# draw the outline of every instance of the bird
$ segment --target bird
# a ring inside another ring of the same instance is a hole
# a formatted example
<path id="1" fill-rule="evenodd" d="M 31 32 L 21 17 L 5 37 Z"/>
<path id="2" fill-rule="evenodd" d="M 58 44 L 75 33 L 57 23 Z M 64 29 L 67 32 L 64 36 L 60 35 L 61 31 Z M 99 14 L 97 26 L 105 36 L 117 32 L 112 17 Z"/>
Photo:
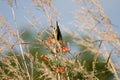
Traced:
<path id="1" fill-rule="evenodd" d="M 70 54 L 70 52 L 67 48 L 65 44 L 63 43 L 62 34 L 60 30 L 60 28 L 57 20 L 56 22 L 56 26 L 55 27 L 51 26 L 53 29 L 52 28 L 53 33 L 53 37 L 56 45 L 55 51 L 56 49 L 55 53 L 58 52 L 65 53 L 69 52 Z"/>
<path id="2" fill-rule="evenodd" d="M 58 21 L 56 21 L 56 26 L 53 31 L 53 34 L 55 39 L 59 44 L 60 45 L 64 44 L 63 43 L 62 36 L 58 23 Z"/>

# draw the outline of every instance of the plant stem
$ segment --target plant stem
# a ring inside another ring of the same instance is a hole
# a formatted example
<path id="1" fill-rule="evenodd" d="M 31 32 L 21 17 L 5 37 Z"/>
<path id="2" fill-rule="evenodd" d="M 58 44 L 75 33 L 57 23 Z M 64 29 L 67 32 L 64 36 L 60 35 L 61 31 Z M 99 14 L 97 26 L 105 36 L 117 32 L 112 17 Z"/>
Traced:
<path id="1" fill-rule="evenodd" d="M 17 37 L 20 44 L 19 45 L 19 46 L 23 60 L 25 66 L 25 70 L 26 69 L 29 80 L 30 80 L 30 76 L 27 65 L 25 59 L 23 49 L 21 44 L 22 40 L 21 40 L 19 35 L 18 28 L 16 21 L 15 13 L 14 12 L 14 8 L 12 6 L 11 9 L 12 13 L 15 26 L 17 30 L 16 29 L 17 33 L 16 31 L 17 35 Z"/>

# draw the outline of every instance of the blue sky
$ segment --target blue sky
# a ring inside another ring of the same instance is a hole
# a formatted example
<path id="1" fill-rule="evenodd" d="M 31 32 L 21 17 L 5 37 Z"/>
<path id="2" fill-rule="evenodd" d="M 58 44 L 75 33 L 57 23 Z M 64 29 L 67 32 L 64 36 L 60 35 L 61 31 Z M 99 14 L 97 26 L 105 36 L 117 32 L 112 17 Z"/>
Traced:
<path id="1" fill-rule="evenodd" d="M 111 21 L 112 25 L 113 23 L 113 27 L 118 33 L 119 38 L 120 36 L 120 0 L 100 0 L 101 4 L 103 7 L 105 13 Z"/>
<path id="2" fill-rule="evenodd" d="M 99 0 L 101 4 L 103 7 L 105 13 L 110 19 L 114 27 L 118 29 L 116 30 L 120 30 L 120 21 L 119 23 L 120 19 L 120 7 L 119 9 L 120 5 L 120 0 Z M 53 0 L 54 3 L 60 16 L 61 16 L 61 22 L 63 22 L 62 24 L 68 25 L 67 24 L 68 20 L 73 19 L 70 17 L 72 13 L 72 9 L 73 11 L 75 7 L 72 3 L 71 0 Z M 27 15 L 25 11 L 24 11 L 22 7 L 23 7 L 28 6 L 26 7 L 30 7 L 32 6 L 28 4 L 31 4 L 29 3 L 30 1 L 28 0 L 24 1 L 24 2 L 23 4 L 23 0 L 17 0 L 17 3 L 18 7 L 16 9 L 16 13 L 18 24 L 21 24 L 25 22 L 23 18 L 24 15 Z M 13 24 L 12 20 L 11 11 L 9 7 L 6 3 L 6 0 L 0 0 L 0 14 L 1 14 L 12 24 Z M 39 12 L 35 11 L 34 11 L 36 15 L 40 16 L 39 15 Z M 20 5 L 21 7 L 19 7 Z"/>
<path id="3" fill-rule="evenodd" d="M 42 13 L 34 8 L 30 2 L 30 0 L 25 0 L 27 1 L 21 0 L 16 0 L 17 2 L 17 8 L 15 8 L 15 14 L 17 19 L 17 23 L 19 27 L 28 25 L 28 23 L 25 19 L 24 16 L 28 17 L 29 19 L 30 17 L 29 18 L 30 15 L 22 8 L 24 7 L 28 7 L 28 9 L 30 9 L 33 13 L 34 14 L 37 16 L 38 20 L 40 20 L 40 23 L 42 20 L 43 25 L 47 26 L 48 26 L 48 24 L 46 25 L 46 20 L 44 18 L 46 17 L 43 17 L 43 13 Z M 120 7 L 119 9 L 120 4 L 120 0 L 99 0 L 102 6 L 103 6 L 104 12 L 108 17 L 111 21 L 112 25 L 113 23 L 113 28 L 117 31 L 119 38 L 120 36 L 120 21 L 119 23 L 120 19 Z M 69 27 L 71 26 L 70 22 L 72 22 L 73 18 L 73 11 L 74 11 L 76 6 L 74 5 L 73 4 L 72 0 L 53 0 L 53 3 L 55 6 L 59 16 L 60 16 L 60 25 Z M 14 26 L 14 22 L 12 16 L 11 10 L 9 6 L 6 1 L 7 0 L 0 0 L 0 14 L 4 16 L 8 21 L 13 28 Z M 73 27 L 72 29 L 74 30 Z"/>
<path id="4" fill-rule="evenodd" d="M 119 17 L 120 13 L 120 0 L 100 0 L 102 6 L 103 6 L 105 14 L 110 18 L 113 24 L 120 26 L 120 21 L 119 23 L 120 19 L 120 15 Z"/>

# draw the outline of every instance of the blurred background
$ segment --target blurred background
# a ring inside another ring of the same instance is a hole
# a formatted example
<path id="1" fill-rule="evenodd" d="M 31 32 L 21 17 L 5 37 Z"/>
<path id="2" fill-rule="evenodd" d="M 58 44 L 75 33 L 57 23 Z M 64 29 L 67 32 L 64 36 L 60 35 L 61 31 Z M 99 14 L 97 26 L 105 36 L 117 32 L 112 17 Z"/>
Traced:
<path id="1" fill-rule="evenodd" d="M 31 26 L 29 22 L 25 19 L 28 18 L 30 21 L 34 22 L 33 18 L 30 16 L 34 16 L 31 14 L 33 14 L 37 17 L 37 21 L 40 22 L 35 26 L 41 26 L 41 23 L 43 27 L 40 27 L 43 29 L 50 26 L 49 25 L 48 22 L 43 12 L 42 12 L 36 7 L 32 4 L 31 0 L 16 0 L 15 4 L 14 2 L 15 7 L 14 7 L 16 19 L 19 29 L 19 30 L 23 31 L 25 27 L 29 27 Z M 55 7 L 57 11 L 57 15 L 59 16 L 59 24 L 62 32 L 63 31 L 65 27 L 66 28 L 71 30 L 76 31 L 76 27 L 75 29 L 73 24 L 72 26 L 72 24 L 74 20 L 74 12 L 77 6 L 78 5 L 74 4 L 74 1 L 70 0 L 53 0 L 53 4 Z M 109 18 L 113 27 L 113 28 L 116 32 L 119 38 L 120 36 L 120 16 L 119 18 L 120 10 L 119 8 L 120 4 L 120 0 L 103 0 L 99 0 L 99 1 L 102 6 L 104 10 L 105 15 Z M 12 14 L 10 7 L 7 2 L 7 0 L 0 0 L 0 15 L 3 15 L 5 18 L 9 23 L 12 28 L 14 28 L 15 27 L 13 19 Z M 24 41 L 35 41 L 35 34 L 34 34 L 30 32 L 35 32 L 31 29 L 29 29 L 29 31 L 25 33 L 22 37 Z M 116 63 L 120 64 L 120 56 L 118 55 L 112 55 L 111 59 L 112 57 L 113 62 L 118 62 Z M 37 48 L 33 48 L 29 49 L 33 52 L 36 52 L 37 49 L 39 53 L 44 53 L 44 49 L 40 48 L 39 47 L 39 51 Z M 76 49 L 73 49 L 73 52 L 76 52 L 80 50 L 78 49 L 77 49 L 76 45 L 70 44 Z M 70 36 L 67 35 L 63 33 L 65 37 L 64 36 L 65 40 L 70 39 Z M 91 56 L 87 55 L 85 56 L 89 57 Z M 45 35 L 44 37 L 46 37 Z"/>
<path id="2" fill-rule="evenodd" d="M 112 1 L 106 0 L 99 0 L 99 1 L 103 8 L 106 15 L 110 18 L 111 22 L 116 30 L 119 32 L 120 28 L 120 22 L 119 24 L 120 19 L 119 14 L 120 14 L 119 3 L 120 5 L 120 0 L 113 0 L 115 1 L 111 0 Z M 74 8 L 75 10 L 76 5 L 73 4 L 72 0 L 53 0 L 53 2 L 56 8 L 60 18 L 60 21 L 63 23 L 60 23 L 66 25 L 64 26 L 69 26 L 70 20 L 74 17 L 72 16 L 73 12 Z M 28 15 L 23 8 L 28 7 L 32 10 L 33 10 L 32 12 L 36 15 L 41 16 L 37 18 L 41 20 L 39 21 L 43 21 L 45 25 L 44 18 L 41 19 L 40 17 L 44 17 L 41 15 L 43 14 L 38 11 L 40 10 L 36 10 L 31 2 L 31 0 L 25 0 L 27 1 L 21 0 L 16 0 L 16 5 L 17 5 L 15 9 L 15 12 L 17 17 L 17 21 L 18 25 L 19 25 L 23 26 L 20 24 L 26 24 L 25 21 L 24 16 L 27 16 Z M 12 14 L 9 6 L 7 2 L 7 0 L 0 0 L 0 14 L 4 15 L 6 19 L 10 22 L 11 25 L 13 25 L 12 16 Z M 120 37 L 120 34 L 119 35 Z"/>
<path id="3" fill-rule="evenodd" d="M 44 13 L 42 13 L 36 8 L 33 5 L 31 1 L 32 0 L 25 0 L 27 1 L 21 0 L 16 0 L 15 4 L 13 5 L 17 6 L 15 8 L 15 12 L 16 20 L 18 25 L 21 30 L 25 27 L 28 26 L 30 26 L 28 22 L 29 21 L 26 21 L 25 17 L 29 18 L 32 21 L 31 15 L 28 13 L 31 13 L 35 15 L 35 16 L 40 16 L 36 18 L 38 19 L 38 22 L 42 23 L 43 26 L 47 26 L 48 27 L 49 25 L 44 15 Z M 57 11 L 59 18 L 59 23 L 62 29 L 63 27 L 68 28 L 74 30 L 75 30 L 75 29 L 73 25 L 71 25 L 73 20 L 74 20 L 74 12 L 73 12 L 77 6 L 78 5 L 73 4 L 73 1 L 71 0 L 53 0 L 53 3 Z M 120 19 L 119 15 L 120 13 L 120 7 L 119 9 L 120 0 L 113 0 L 115 1 L 111 0 L 112 1 L 108 0 L 99 0 L 99 1 L 102 6 L 104 10 L 104 12 L 108 17 L 111 21 L 111 23 L 113 27 L 113 28 L 116 32 L 118 35 L 119 38 L 120 36 L 120 21 L 119 23 Z M 7 2 L 7 0 L 0 0 L 0 14 L 4 16 L 9 23 L 11 27 L 14 27 L 14 23 L 11 10 Z M 114 61 L 119 63 L 120 64 L 119 58 L 118 54 L 117 56 L 112 56 L 112 57 Z M 34 35 L 30 38 L 25 38 L 28 40 L 30 40 Z M 28 36 L 27 33 L 26 35 Z M 29 35 L 30 36 L 33 34 Z M 37 26 L 39 26 L 38 24 Z M 31 11 L 28 11 L 29 10 Z"/>

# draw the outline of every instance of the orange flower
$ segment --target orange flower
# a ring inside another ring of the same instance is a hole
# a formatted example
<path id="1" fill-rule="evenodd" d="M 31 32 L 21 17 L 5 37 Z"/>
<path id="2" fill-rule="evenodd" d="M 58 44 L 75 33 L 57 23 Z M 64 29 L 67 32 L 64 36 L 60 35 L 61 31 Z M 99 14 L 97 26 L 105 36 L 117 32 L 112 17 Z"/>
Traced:
<path id="1" fill-rule="evenodd" d="M 47 42 L 51 43 L 52 42 L 52 38 L 48 37 L 50 38 L 47 38 Z"/>
<path id="2" fill-rule="evenodd" d="M 61 49 L 63 52 L 68 52 L 69 53 L 70 52 L 64 44 L 63 46 L 62 44 Z"/>
<path id="3" fill-rule="evenodd" d="M 62 51 L 66 51 L 67 49 L 68 48 L 64 45 L 61 46 Z"/>
<path id="4" fill-rule="evenodd" d="M 62 67 L 60 67 L 59 70 L 60 74 L 62 72 L 64 72 L 64 68 Z"/>
<path id="5" fill-rule="evenodd" d="M 42 55 L 41 58 L 41 60 L 46 61 L 49 59 L 44 55 Z"/>
<path id="6" fill-rule="evenodd" d="M 58 68 L 57 67 L 54 71 L 55 73 L 59 73 L 64 72 L 64 68 L 62 67 Z"/>

